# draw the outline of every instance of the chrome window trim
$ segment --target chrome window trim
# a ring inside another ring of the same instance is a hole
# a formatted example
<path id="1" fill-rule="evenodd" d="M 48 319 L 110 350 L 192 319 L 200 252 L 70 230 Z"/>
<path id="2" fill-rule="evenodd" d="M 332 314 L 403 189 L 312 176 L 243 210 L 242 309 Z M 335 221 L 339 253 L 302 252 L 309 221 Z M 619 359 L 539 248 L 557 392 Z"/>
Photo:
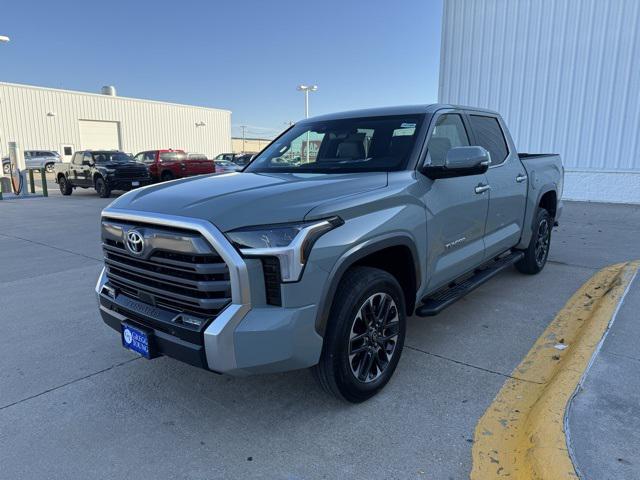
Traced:
<path id="1" fill-rule="evenodd" d="M 209 222 L 201 219 L 155 213 L 147 213 L 107 207 L 102 212 L 101 218 L 144 223 L 167 227 L 179 228 L 198 232 L 209 242 L 222 258 L 229 268 L 232 300 L 206 329 L 204 333 L 205 352 L 209 369 L 219 372 L 224 372 L 237 369 L 235 350 L 234 333 L 237 326 L 251 308 L 251 294 L 248 270 L 244 260 L 219 229 Z M 104 268 L 96 284 L 96 292 L 99 296 L 106 280 Z"/>

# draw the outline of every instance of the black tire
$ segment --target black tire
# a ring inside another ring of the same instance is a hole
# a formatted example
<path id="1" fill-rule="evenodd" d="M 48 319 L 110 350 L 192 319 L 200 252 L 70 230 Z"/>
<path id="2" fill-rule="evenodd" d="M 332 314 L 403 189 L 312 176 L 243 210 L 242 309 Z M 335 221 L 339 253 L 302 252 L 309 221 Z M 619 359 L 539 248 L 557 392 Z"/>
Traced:
<path id="1" fill-rule="evenodd" d="M 385 271 L 369 267 L 354 267 L 347 271 L 341 281 L 334 299 L 326 332 L 320 362 L 312 370 L 316 379 L 327 392 L 349 402 L 360 403 L 372 397 L 386 385 L 394 372 L 402 352 L 406 329 L 406 312 L 403 292 L 397 280 Z M 383 312 L 383 300 L 387 302 L 386 316 Z M 372 312 L 367 316 L 371 319 L 367 322 L 362 313 Z M 380 327 L 379 322 L 385 322 L 387 326 Z M 377 325 L 372 331 L 367 325 Z"/>
<path id="2" fill-rule="evenodd" d="M 47 163 L 45 166 L 45 171 L 48 173 L 53 173 L 55 169 L 53 163 Z"/>
<path id="3" fill-rule="evenodd" d="M 534 223 L 532 236 L 529 244 L 526 250 L 524 250 L 525 256 L 519 261 L 515 265 L 518 271 L 522 273 L 531 275 L 539 273 L 545 266 L 548 258 L 551 238 L 551 232 L 553 225 L 553 219 L 547 210 L 543 208 L 538 208 Z"/>
<path id="4" fill-rule="evenodd" d="M 58 183 L 61 194 L 65 196 L 71 195 L 73 189 L 72 186 L 62 174 L 58 179 Z"/>
<path id="5" fill-rule="evenodd" d="M 106 198 L 110 197 L 111 193 L 111 191 L 102 177 L 98 177 L 95 181 L 95 188 L 98 194 L 101 198 Z"/>
<path id="6" fill-rule="evenodd" d="M 169 181 L 174 179 L 174 176 L 172 172 L 168 171 L 163 171 L 161 177 L 161 181 Z"/>
<path id="7" fill-rule="evenodd" d="M 4 174 L 10 174 L 11 169 L 10 167 L 10 163 L 3 163 L 3 170 Z"/>

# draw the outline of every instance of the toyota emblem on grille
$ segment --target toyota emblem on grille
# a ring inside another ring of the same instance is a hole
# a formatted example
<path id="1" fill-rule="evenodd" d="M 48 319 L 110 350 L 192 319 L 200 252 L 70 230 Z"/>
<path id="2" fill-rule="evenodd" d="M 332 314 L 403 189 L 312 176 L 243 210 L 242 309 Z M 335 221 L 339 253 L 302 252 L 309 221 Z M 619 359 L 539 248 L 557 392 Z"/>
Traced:
<path id="1" fill-rule="evenodd" d="M 127 248 L 131 253 L 135 255 L 139 255 L 143 252 L 144 248 L 144 240 L 142 235 L 138 231 L 134 230 L 130 230 L 126 235 L 126 244 Z"/>

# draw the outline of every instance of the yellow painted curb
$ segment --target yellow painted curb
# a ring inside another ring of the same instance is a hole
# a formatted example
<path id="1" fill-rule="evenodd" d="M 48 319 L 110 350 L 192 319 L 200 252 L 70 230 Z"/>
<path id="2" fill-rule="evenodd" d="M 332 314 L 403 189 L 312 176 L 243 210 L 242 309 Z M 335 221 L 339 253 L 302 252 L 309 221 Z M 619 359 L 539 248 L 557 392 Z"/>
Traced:
<path id="1" fill-rule="evenodd" d="M 568 452 L 564 430 L 565 408 L 589 363 L 640 263 L 636 261 L 614 265 L 600 270 L 575 293 L 539 338 L 502 388 L 477 425 L 472 453 L 473 461 L 471 480 L 497 478 L 558 480 L 577 477 Z"/>

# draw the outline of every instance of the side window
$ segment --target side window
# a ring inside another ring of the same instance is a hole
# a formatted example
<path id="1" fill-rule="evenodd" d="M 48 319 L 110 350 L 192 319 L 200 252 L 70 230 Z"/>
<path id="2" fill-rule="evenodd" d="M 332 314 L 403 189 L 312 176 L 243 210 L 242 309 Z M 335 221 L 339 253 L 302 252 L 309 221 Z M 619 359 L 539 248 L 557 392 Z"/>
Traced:
<path id="1" fill-rule="evenodd" d="M 449 150 L 456 147 L 469 146 L 468 136 L 461 117 L 459 114 L 446 114 L 439 117 L 427 145 L 428 155 L 430 158 L 430 164 L 436 166 L 440 166 L 445 164 L 446 155 Z"/>
<path id="2" fill-rule="evenodd" d="M 93 158 L 91 153 L 87 152 L 85 152 L 83 158 L 83 162 L 89 162 L 90 165 L 93 161 Z"/>
<path id="3" fill-rule="evenodd" d="M 72 162 L 73 164 L 77 165 L 81 165 L 82 163 L 82 152 L 76 152 L 73 157 Z"/>
<path id="4" fill-rule="evenodd" d="M 483 147 L 490 153 L 491 165 L 500 165 L 505 161 L 508 155 L 508 147 L 504 135 L 497 119 L 498 118 L 478 115 L 471 115 L 470 119 L 474 134 L 479 145 Z"/>

